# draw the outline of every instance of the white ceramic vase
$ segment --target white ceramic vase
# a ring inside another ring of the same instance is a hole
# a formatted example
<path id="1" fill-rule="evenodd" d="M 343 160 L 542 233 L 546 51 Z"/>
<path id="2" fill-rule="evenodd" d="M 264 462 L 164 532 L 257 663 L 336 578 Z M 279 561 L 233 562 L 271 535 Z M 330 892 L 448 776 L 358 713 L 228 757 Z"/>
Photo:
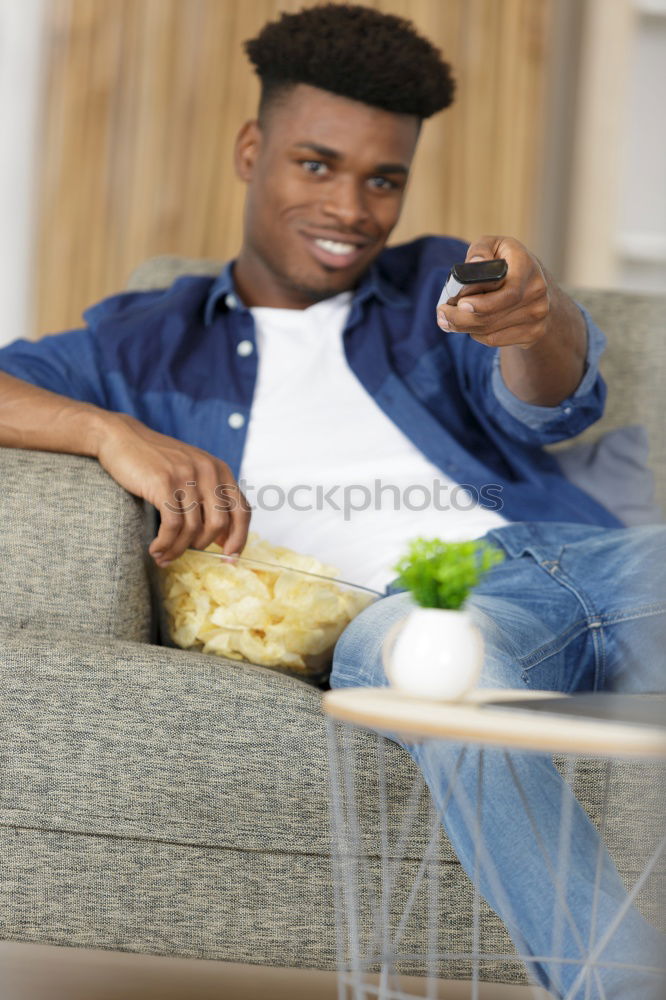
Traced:
<path id="1" fill-rule="evenodd" d="M 483 665 L 484 647 L 481 632 L 473 623 L 468 611 L 431 608 L 416 608 L 410 612 L 400 629 L 395 640 L 386 651 L 385 670 L 391 685 L 409 695 L 440 700 L 456 700 L 461 698 L 476 685 Z"/>

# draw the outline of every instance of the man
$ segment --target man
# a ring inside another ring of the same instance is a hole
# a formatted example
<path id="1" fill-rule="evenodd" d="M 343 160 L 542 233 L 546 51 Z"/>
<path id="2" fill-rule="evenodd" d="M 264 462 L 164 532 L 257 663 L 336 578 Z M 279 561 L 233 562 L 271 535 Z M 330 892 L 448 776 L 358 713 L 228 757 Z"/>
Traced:
<path id="1" fill-rule="evenodd" d="M 418 533 L 470 539 L 489 533 L 508 556 L 479 589 L 474 606 L 489 648 L 484 683 L 570 690 L 609 686 L 654 690 L 664 609 L 648 591 L 646 566 L 663 564 L 663 531 L 627 532 L 610 512 L 564 478 L 542 445 L 577 433 L 600 416 L 605 392 L 596 365 L 604 337 L 523 245 L 508 237 L 483 237 L 468 247 L 450 238 L 430 237 L 384 251 L 398 218 L 422 120 L 451 103 L 454 83 L 438 52 L 400 19 L 362 7 L 328 5 L 281 17 L 246 46 L 263 85 L 258 119 L 241 128 L 235 151 L 237 172 L 247 184 L 245 231 L 240 254 L 217 279 L 184 278 L 165 292 L 118 295 L 86 312 L 86 329 L 0 350 L 0 444 L 93 455 L 121 485 L 157 506 L 162 521 L 149 553 L 163 567 L 189 547 L 219 541 L 229 554 L 243 549 L 250 514 L 237 479 L 290 492 L 292 505 L 257 510 L 254 523 L 273 543 L 289 545 L 340 565 L 351 579 L 384 587 L 405 540 Z M 547 955 L 553 898 L 536 852 L 526 865 L 527 821 L 499 759 L 485 773 L 494 798 L 484 828 L 508 897 L 483 881 L 481 888 L 527 954 Z M 580 809 L 574 813 L 574 837 L 578 838 L 576 897 L 570 901 L 576 926 L 564 931 L 565 954 L 574 959 L 590 937 L 593 912 L 601 934 L 624 891 L 610 859 L 604 854 L 600 905 L 594 895 L 597 837 Z M 405 613 L 407 597 L 399 594 L 381 601 L 353 622 L 338 644 L 331 684 L 385 684 L 378 653 L 387 627 Z M 365 486 L 388 477 L 390 487 L 436 487 L 452 500 L 417 509 L 399 502 L 342 518 L 334 503 L 296 504 L 296 489 L 316 486 L 325 498 L 340 484 Z M 509 270 L 502 287 L 434 308 L 451 264 L 477 258 L 505 258 Z M 558 778 L 550 761 L 515 759 L 550 850 Z M 633 910 L 611 943 L 615 960 L 651 960 L 660 939 Z M 588 997 L 657 997 L 657 980 L 614 969 L 590 980 Z M 430 751 L 410 749 L 440 805 L 445 793 L 448 749 L 436 746 Z M 576 968 L 534 958 L 534 973 L 562 997 L 575 986 Z M 449 808 L 444 822 L 463 864 L 470 870 L 470 845 L 462 818 Z M 616 596 L 612 588 L 622 567 L 641 567 Z M 623 645 L 638 639 L 642 655 L 634 661 L 623 653 Z M 476 761 L 468 754 L 465 777 L 475 782 Z M 597 573 L 593 589 L 585 584 L 591 568 Z M 452 502 L 463 488 L 465 503 Z"/>

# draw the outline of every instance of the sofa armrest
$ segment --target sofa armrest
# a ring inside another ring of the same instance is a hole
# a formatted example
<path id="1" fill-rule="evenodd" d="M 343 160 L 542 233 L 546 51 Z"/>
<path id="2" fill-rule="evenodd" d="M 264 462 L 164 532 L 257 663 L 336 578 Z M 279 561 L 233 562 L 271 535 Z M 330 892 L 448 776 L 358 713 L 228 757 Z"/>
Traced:
<path id="1" fill-rule="evenodd" d="M 6 629 L 65 629 L 102 636 L 147 641 L 151 635 L 151 607 L 145 549 L 148 516 L 143 503 L 116 484 L 95 460 L 76 456 L 0 448 L 0 474 L 3 490 L 3 530 L 0 536 L 0 624 Z"/>

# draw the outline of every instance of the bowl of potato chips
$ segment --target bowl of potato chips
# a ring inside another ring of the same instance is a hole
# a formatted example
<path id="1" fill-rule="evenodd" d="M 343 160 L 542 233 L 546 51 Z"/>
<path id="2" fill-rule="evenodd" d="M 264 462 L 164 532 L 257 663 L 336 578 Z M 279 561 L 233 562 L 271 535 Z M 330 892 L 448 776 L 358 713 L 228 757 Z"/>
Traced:
<path id="1" fill-rule="evenodd" d="M 315 681 L 323 679 L 329 673 L 335 643 L 346 626 L 357 614 L 382 595 L 375 591 L 340 580 L 334 567 L 286 548 L 274 546 L 251 533 L 240 556 L 226 556 L 216 543 L 203 550 L 189 549 L 168 566 L 158 571 L 163 631 L 172 644 L 179 647 L 295 672 Z"/>

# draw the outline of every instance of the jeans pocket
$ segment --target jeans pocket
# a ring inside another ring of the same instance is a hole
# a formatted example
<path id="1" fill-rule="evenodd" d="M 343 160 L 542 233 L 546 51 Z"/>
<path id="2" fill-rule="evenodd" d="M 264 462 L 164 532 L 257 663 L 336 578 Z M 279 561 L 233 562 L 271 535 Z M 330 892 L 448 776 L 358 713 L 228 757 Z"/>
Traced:
<path id="1" fill-rule="evenodd" d="M 551 642 L 523 657 L 520 663 L 522 681 L 532 690 L 558 691 L 565 693 L 587 690 L 595 690 L 603 685 L 604 638 L 602 630 L 591 630 L 586 620 L 582 619 L 567 631 L 555 637 Z"/>
<path id="2" fill-rule="evenodd" d="M 501 547 L 511 558 L 518 559 L 528 554 L 538 564 L 558 562 L 565 546 L 588 540 L 592 536 L 608 530 L 594 526 L 555 522 L 520 522 L 493 529 L 486 534 L 486 539 Z"/>

